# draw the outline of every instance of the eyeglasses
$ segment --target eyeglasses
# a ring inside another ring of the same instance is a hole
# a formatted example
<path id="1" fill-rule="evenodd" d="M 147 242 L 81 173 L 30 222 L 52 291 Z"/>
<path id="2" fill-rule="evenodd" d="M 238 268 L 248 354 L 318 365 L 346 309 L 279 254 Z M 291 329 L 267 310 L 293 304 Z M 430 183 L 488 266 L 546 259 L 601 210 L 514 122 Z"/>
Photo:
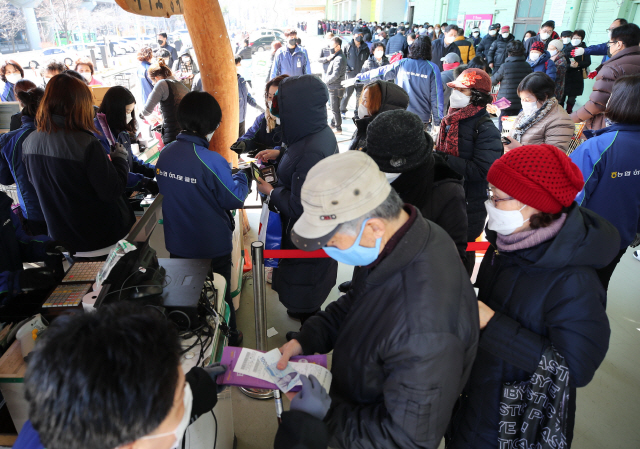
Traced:
<path id="1" fill-rule="evenodd" d="M 607 43 L 607 47 L 611 47 L 612 45 L 617 43 L 621 41 L 610 41 L 608 42 Z"/>
<path id="2" fill-rule="evenodd" d="M 499 202 L 506 201 L 514 200 L 516 199 L 512 197 L 500 198 L 495 198 L 494 195 L 493 191 L 491 189 L 487 189 L 486 191 L 487 195 L 487 199 L 493 201 L 493 202 L 496 207 Z"/>

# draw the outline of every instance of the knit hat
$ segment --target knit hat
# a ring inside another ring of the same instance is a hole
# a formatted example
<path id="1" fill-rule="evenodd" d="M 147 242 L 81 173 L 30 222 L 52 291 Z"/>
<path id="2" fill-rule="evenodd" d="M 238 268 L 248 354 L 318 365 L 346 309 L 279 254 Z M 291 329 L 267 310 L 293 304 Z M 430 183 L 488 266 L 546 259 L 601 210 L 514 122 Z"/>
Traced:
<path id="1" fill-rule="evenodd" d="M 540 41 L 535 41 L 531 46 L 530 51 L 537 51 L 541 53 L 544 53 L 545 49 L 544 47 L 544 43 Z"/>
<path id="2" fill-rule="evenodd" d="M 555 214 L 572 204 L 577 194 L 582 190 L 584 183 L 581 171 L 564 152 L 549 144 L 525 145 L 511 150 L 494 162 L 488 172 L 487 179 L 489 183 L 521 202 L 545 213 Z"/>
<path id="3" fill-rule="evenodd" d="M 479 91 L 490 94 L 492 87 L 491 79 L 487 73 L 480 69 L 474 68 L 464 70 L 453 82 L 446 83 L 448 87 L 457 88 L 474 88 Z"/>
<path id="4" fill-rule="evenodd" d="M 510 32 L 510 27 L 505 25 L 501 29 L 501 33 Z"/>
<path id="5" fill-rule="evenodd" d="M 377 164 L 381 171 L 388 173 L 403 173 L 419 166 L 426 162 L 433 147 L 433 141 L 429 135 L 424 132 L 424 123 L 416 114 L 403 110 L 394 110 L 378 114 L 367 128 L 367 138 L 365 151 Z"/>

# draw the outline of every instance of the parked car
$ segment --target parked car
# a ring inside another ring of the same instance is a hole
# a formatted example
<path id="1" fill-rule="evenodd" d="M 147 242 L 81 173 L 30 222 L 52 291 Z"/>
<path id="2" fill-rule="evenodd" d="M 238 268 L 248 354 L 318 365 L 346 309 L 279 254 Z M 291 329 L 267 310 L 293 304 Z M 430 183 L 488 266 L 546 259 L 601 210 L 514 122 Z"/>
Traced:
<path id="1" fill-rule="evenodd" d="M 156 49 L 158 46 L 157 39 L 152 38 L 148 36 L 138 38 L 138 42 L 140 42 L 142 47 L 143 46 L 148 46 L 152 48 L 152 49 Z"/>
<path id="2" fill-rule="evenodd" d="M 137 50 L 134 46 L 133 42 L 130 41 L 125 39 L 120 39 L 122 40 L 117 41 L 117 43 L 125 52 L 126 53 L 133 53 L 137 51 Z"/>
<path id="3" fill-rule="evenodd" d="M 41 60 L 46 61 L 53 59 L 63 61 L 66 59 L 70 59 L 75 62 L 81 56 L 77 52 L 69 48 L 59 47 L 51 47 L 41 51 Z"/>
<path id="4" fill-rule="evenodd" d="M 264 29 L 255 32 L 250 35 L 249 41 L 249 45 L 251 48 L 253 54 L 264 51 L 269 51 L 271 47 L 271 43 L 276 40 L 281 42 L 284 46 L 286 41 L 285 42 L 284 34 L 279 31 L 275 30 L 268 30 Z"/>
<path id="5" fill-rule="evenodd" d="M 90 46 L 86 44 L 81 43 L 71 44 L 59 47 L 70 53 L 75 53 L 79 56 L 84 57 L 90 57 Z"/>
<path id="6" fill-rule="evenodd" d="M 127 52 L 132 53 L 137 52 L 141 46 L 140 42 L 139 42 L 137 37 L 124 37 L 121 41 Z"/>

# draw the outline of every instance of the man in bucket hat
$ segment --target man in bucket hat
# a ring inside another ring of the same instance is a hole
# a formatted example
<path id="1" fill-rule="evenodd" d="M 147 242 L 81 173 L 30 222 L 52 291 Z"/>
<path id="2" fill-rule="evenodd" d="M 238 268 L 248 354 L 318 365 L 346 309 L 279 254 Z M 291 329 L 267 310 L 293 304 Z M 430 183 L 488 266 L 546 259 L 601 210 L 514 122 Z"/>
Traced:
<path id="1" fill-rule="evenodd" d="M 333 352 L 331 396 L 332 405 L 325 419 L 330 435 L 330 447 L 436 448 L 443 436 L 454 405 L 468 376 L 477 349 L 479 325 L 476 297 L 452 240 L 441 227 L 424 219 L 415 207 L 403 203 L 373 159 L 363 152 L 351 151 L 324 159 L 310 170 L 301 191 L 304 212 L 293 228 L 292 241 L 300 248 L 308 251 L 323 248 L 329 256 L 343 263 L 356 266 L 352 287 L 347 294 L 307 321 L 291 341 L 281 348 L 283 355 L 278 365 L 281 370 L 293 355 Z"/>

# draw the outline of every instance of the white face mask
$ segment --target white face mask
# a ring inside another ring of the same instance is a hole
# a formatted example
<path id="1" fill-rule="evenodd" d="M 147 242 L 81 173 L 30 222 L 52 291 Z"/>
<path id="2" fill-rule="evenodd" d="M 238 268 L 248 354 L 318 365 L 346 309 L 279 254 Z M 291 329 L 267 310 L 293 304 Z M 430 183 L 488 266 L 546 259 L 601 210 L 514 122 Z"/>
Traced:
<path id="1" fill-rule="evenodd" d="M 524 42 L 527 42 L 530 38 L 530 36 L 528 36 L 524 38 Z"/>
<path id="2" fill-rule="evenodd" d="M 189 383 L 185 383 L 184 400 L 183 398 L 184 408 L 184 414 L 180 422 L 174 431 L 157 435 L 147 436 L 140 438 L 142 440 L 154 439 L 164 437 L 171 435 L 175 436 L 176 440 L 170 449 L 177 449 L 180 441 L 182 438 L 190 422 L 193 399 L 192 392 Z"/>
<path id="3" fill-rule="evenodd" d="M 580 45 L 582 41 L 581 39 L 572 39 L 571 41 L 571 45 L 576 47 Z"/>
<path id="4" fill-rule="evenodd" d="M 90 82 L 92 80 L 92 76 L 91 72 L 82 72 L 81 74 L 86 80 Z"/>
<path id="5" fill-rule="evenodd" d="M 125 123 L 128 124 L 132 121 L 133 117 L 131 113 L 126 113 L 125 116 Z"/>
<path id="6" fill-rule="evenodd" d="M 571 39 L 567 37 L 566 38 L 562 38 L 563 45 L 564 43 L 565 45 L 570 43 L 571 41 Z"/>
<path id="7" fill-rule="evenodd" d="M 281 121 L 279 117 L 275 117 L 276 124 L 279 125 L 280 125 Z"/>
<path id="8" fill-rule="evenodd" d="M 530 52 L 529 59 L 532 61 L 536 61 L 540 58 L 541 54 L 537 52 L 532 52 L 531 54 Z"/>
<path id="9" fill-rule="evenodd" d="M 522 103 L 523 114 L 526 116 L 530 115 L 537 111 L 538 107 L 536 102 L 522 102 L 521 105 Z"/>
<path id="10" fill-rule="evenodd" d="M 612 32 L 612 30 L 607 30 L 609 40 L 611 40 Z"/>
<path id="11" fill-rule="evenodd" d="M 359 118 L 364 118 L 365 116 L 369 116 L 370 114 L 367 108 L 363 104 L 359 104 L 358 107 L 358 114 Z"/>
<path id="12" fill-rule="evenodd" d="M 487 225 L 488 229 L 492 230 L 502 235 L 509 235 L 522 226 L 529 219 L 525 220 L 521 212 L 527 205 L 523 206 L 521 209 L 508 211 L 498 209 L 492 200 L 488 200 L 485 202 L 485 206 L 488 216 L 488 223 Z"/>
<path id="13" fill-rule="evenodd" d="M 501 33 L 501 36 L 504 38 L 502 39 L 506 39 L 508 38 L 510 33 Z"/>
<path id="14" fill-rule="evenodd" d="M 385 171 L 385 175 L 389 184 L 393 183 L 401 174 L 402 173 L 386 173 Z"/>
<path id="15" fill-rule="evenodd" d="M 549 52 L 551 57 L 552 57 L 558 54 L 558 51 L 554 49 L 550 49 Z"/>
<path id="16" fill-rule="evenodd" d="M 550 36 L 550 34 L 545 32 L 541 32 L 540 35 L 541 40 L 547 40 Z"/>
<path id="17" fill-rule="evenodd" d="M 489 33 L 489 35 L 493 36 L 498 32 L 495 30 L 490 30 Z"/>
<path id="18" fill-rule="evenodd" d="M 470 97 L 459 91 L 454 89 L 451 93 L 450 100 L 450 107 L 453 108 L 458 109 L 466 107 L 470 102 Z"/>
<path id="19" fill-rule="evenodd" d="M 210 142 L 211 139 L 215 132 L 216 131 L 214 131 L 210 133 L 205 136 L 205 139 L 208 141 L 206 142 Z"/>
<path id="20" fill-rule="evenodd" d="M 378 59 L 382 59 L 383 55 L 384 57 L 384 52 L 382 51 L 376 51 L 374 54 L 375 58 Z"/>
<path id="21" fill-rule="evenodd" d="M 478 32 L 473 32 L 473 35 L 474 37 L 478 37 L 480 33 Z"/>
<path id="22" fill-rule="evenodd" d="M 8 82 L 15 85 L 22 77 L 21 77 L 20 73 L 12 73 L 5 76 Z"/>
<path id="23" fill-rule="evenodd" d="M 455 39 L 455 37 L 451 36 L 446 36 L 444 40 L 446 42 L 444 43 L 451 44 Z"/>

